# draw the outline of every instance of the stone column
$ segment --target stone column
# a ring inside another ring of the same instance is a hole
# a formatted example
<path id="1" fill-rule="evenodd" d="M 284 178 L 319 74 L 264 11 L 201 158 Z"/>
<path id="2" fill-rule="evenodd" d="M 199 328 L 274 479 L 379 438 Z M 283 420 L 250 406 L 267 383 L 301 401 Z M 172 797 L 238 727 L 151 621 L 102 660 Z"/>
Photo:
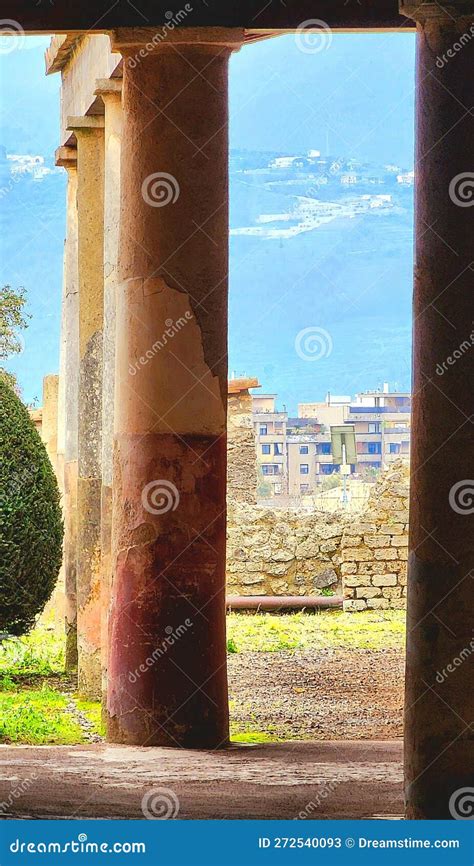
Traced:
<path id="1" fill-rule="evenodd" d="M 116 31 L 112 45 L 124 54 L 122 175 L 122 195 L 117 323 L 113 506 L 113 537 L 114 575 L 109 628 L 108 736 L 111 741 L 140 744 L 214 748 L 228 741 L 228 712 L 225 628 L 225 524 L 226 454 L 228 217 L 228 57 L 240 34 L 229 31 L 184 30 L 158 43 L 155 31 Z M 197 40 L 180 45 L 171 39 Z"/>
<path id="2" fill-rule="evenodd" d="M 59 377 L 56 373 L 43 377 L 42 418 L 42 427 L 41 434 L 47 453 L 56 474 L 57 471 L 57 442 L 58 420 L 58 399 Z"/>
<path id="3" fill-rule="evenodd" d="M 474 449 L 472 383 L 474 378 L 473 283 L 474 238 L 472 221 L 474 132 L 474 34 L 472 2 L 426 3 L 401 8 L 417 20 L 416 211 L 416 254 L 414 300 L 413 402 L 406 689 L 405 760 L 407 818 L 439 819 L 472 816 L 472 785 L 474 762 L 474 688 L 473 637 L 474 603 L 473 459 Z"/>
<path id="4" fill-rule="evenodd" d="M 77 204 L 77 150 L 72 147 L 60 147 L 56 152 L 56 165 L 64 167 L 67 172 L 67 200 L 62 309 L 59 391 L 58 400 L 58 449 L 63 455 L 63 489 L 64 545 L 63 563 L 65 594 L 65 626 L 66 636 L 65 667 L 68 672 L 77 667 L 77 609 L 76 586 L 77 556 L 77 494 L 79 347 L 78 245 Z"/>
<path id="5" fill-rule="evenodd" d="M 98 699 L 101 693 L 100 631 L 101 627 L 100 602 L 101 468 L 102 382 L 102 350 L 104 271 L 103 221 L 104 215 L 104 117 L 69 117 L 68 128 L 74 132 L 77 140 L 78 166 L 78 256 L 79 278 L 79 401 L 78 446 L 77 531 L 77 595 L 78 685 L 81 696 Z"/>
<path id="6" fill-rule="evenodd" d="M 102 416 L 102 480 L 101 503 L 101 642 L 102 694 L 105 706 L 108 644 L 108 610 L 110 598 L 111 574 L 111 530 L 112 506 L 113 437 L 115 360 L 115 319 L 120 213 L 120 162 L 122 119 L 121 97 L 122 79 L 102 79 L 97 81 L 95 93 L 101 96 L 105 106 L 104 165 L 104 304 L 103 349 Z"/>
<path id="7" fill-rule="evenodd" d="M 261 387 L 257 379 L 235 379 L 228 382 L 228 406 L 227 419 L 228 423 L 227 438 L 227 497 L 228 503 L 238 502 L 256 505 L 257 497 L 257 461 L 255 432 L 252 411 L 252 396 L 249 392 L 249 388 L 256 388 Z"/>

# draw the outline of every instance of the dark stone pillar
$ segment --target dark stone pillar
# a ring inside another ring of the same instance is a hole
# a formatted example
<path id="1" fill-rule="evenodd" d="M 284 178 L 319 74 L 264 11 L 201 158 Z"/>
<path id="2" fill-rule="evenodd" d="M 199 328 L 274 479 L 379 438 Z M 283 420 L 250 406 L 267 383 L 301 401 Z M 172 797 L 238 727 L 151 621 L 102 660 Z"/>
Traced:
<path id="1" fill-rule="evenodd" d="M 156 32 L 116 32 L 113 42 L 124 55 L 121 220 L 116 330 L 117 341 L 112 536 L 114 572 L 110 613 L 108 682 L 108 736 L 113 742 L 215 748 L 228 741 L 225 617 L 225 524 L 226 456 L 228 219 L 228 59 L 238 34 L 183 30 L 155 43 Z"/>
<path id="2" fill-rule="evenodd" d="M 474 460 L 473 410 L 474 352 L 474 227 L 473 223 L 474 181 L 474 42 L 473 2 L 449 3 L 445 12 L 438 4 L 419 4 L 406 12 L 416 17 L 418 25 L 416 152 L 416 255 L 414 301 L 414 361 L 406 691 L 405 762 L 407 817 L 437 819 L 472 816 L 472 784 L 474 776 Z"/>

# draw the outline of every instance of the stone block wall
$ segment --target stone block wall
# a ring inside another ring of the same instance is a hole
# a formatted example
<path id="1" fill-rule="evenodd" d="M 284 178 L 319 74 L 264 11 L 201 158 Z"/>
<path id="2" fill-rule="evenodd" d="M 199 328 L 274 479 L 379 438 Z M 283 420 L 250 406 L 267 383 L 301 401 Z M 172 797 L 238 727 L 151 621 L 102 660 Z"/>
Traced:
<path id="1" fill-rule="evenodd" d="M 368 509 L 363 519 L 354 521 L 345 529 L 341 542 L 341 574 L 344 591 L 344 610 L 403 608 L 406 604 L 408 541 L 408 502 L 409 468 L 406 463 L 398 461 L 377 480 L 369 500 Z"/>
<path id="2" fill-rule="evenodd" d="M 340 564 L 340 546 L 343 529 L 340 519 L 337 515 L 316 513 L 306 514 L 279 509 L 261 508 L 235 503 L 228 503 L 227 580 L 228 595 L 320 595 L 323 588 L 330 587 L 338 594 L 342 592 Z"/>
<path id="3" fill-rule="evenodd" d="M 400 460 L 383 473 L 375 485 L 364 514 L 315 512 L 262 508 L 234 501 L 229 502 L 228 519 L 227 582 L 229 595 L 320 595 L 323 588 L 331 588 L 335 594 L 344 596 L 344 610 L 404 608 L 406 601 L 408 539 L 408 494 L 409 466 Z"/>

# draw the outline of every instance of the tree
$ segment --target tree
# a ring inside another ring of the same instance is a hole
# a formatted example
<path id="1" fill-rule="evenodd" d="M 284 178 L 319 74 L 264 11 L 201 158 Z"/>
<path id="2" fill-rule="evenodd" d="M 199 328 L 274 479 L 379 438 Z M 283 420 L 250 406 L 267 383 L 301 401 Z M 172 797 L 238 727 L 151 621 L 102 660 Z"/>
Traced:
<path id="1" fill-rule="evenodd" d="M 20 353 L 22 349 L 22 341 L 18 332 L 28 327 L 29 314 L 25 314 L 26 294 L 24 288 L 14 289 L 7 285 L 0 288 L 0 362 L 4 361 L 12 355 Z M 4 369 L 3 364 L 0 364 L 0 379 L 7 382 L 13 389 L 18 390 L 16 378 L 13 374 Z"/>
<path id="2" fill-rule="evenodd" d="M 20 636 L 28 631 L 50 597 L 56 582 L 61 563 L 63 530 L 58 485 L 45 448 L 25 406 L 7 383 L 0 378 L 0 633 Z"/>

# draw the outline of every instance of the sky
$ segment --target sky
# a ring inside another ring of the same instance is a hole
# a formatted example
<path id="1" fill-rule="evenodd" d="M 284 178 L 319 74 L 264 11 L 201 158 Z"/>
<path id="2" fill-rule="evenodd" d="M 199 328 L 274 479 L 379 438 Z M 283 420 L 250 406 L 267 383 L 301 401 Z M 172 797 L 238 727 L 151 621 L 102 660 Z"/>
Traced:
<path id="1" fill-rule="evenodd" d="M 258 181 L 258 172 L 245 181 L 240 173 L 231 174 L 231 229 L 246 227 L 247 235 L 231 237 L 230 284 L 230 371 L 258 376 L 264 391 L 276 392 L 292 413 L 300 400 L 322 399 L 327 390 L 341 394 L 380 386 L 384 380 L 398 387 L 410 387 L 411 227 L 411 199 L 406 197 L 388 218 L 339 219 L 326 230 L 317 229 L 293 239 L 252 240 L 249 219 L 258 220 L 277 206 L 272 185 Z M 288 35 L 247 46 L 232 56 L 230 64 L 230 150 L 246 153 L 252 163 L 260 153 L 301 154 L 317 148 L 321 153 L 381 165 L 392 163 L 409 170 L 413 165 L 414 34 L 372 34 L 324 34 L 319 43 L 310 44 Z M 24 340 L 24 351 L 8 365 L 17 373 L 25 401 L 41 401 L 41 377 L 58 369 L 61 284 L 65 209 L 65 172 L 54 169 L 54 152 L 59 142 L 59 75 L 44 76 L 44 52 L 49 39 L 28 36 L 12 50 L 12 39 L 0 39 L 0 144 L 10 154 L 42 155 L 51 171 L 45 178 L 11 184 L 2 168 L 0 211 L 0 281 L 26 287 L 31 321 Z M 331 349 L 319 363 L 306 363 L 297 350 L 297 336 L 310 327 L 329 334 Z"/>

